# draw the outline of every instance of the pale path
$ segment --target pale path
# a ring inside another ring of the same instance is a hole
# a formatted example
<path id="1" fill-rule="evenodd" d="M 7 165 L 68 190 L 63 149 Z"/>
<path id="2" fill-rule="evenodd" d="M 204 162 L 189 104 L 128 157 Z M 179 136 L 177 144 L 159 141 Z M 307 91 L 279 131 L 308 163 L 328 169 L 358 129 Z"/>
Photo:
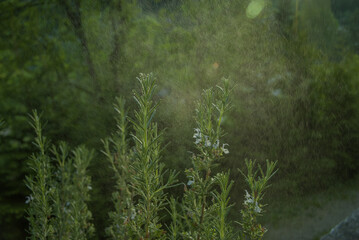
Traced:
<path id="1" fill-rule="evenodd" d="M 276 226 L 269 226 L 269 231 L 265 234 L 264 240 L 310 240 L 319 239 L 319 237 L 329 231 L 333 227 L 350 215 L 353 211 L 359 208 L 359 186 L 357 191 L 352 190 L 345 193 L 345 198 L 332 200 L 327 202 L 320 207 L 312 207 L 309 209 L 304 211 L 298 216 L 293 218 L 280 220 Z"/>

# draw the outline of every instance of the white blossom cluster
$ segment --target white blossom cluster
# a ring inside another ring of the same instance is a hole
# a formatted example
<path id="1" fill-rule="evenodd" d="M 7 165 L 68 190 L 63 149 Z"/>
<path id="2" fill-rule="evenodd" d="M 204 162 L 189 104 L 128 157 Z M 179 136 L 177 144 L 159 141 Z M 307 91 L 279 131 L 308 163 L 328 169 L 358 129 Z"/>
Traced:
<path id="1" fill-rule="evenodd" d="M 198 128 L 194 128 L 195 132 L 193 136 L 194 139 L 195 137 L 195 142 L 193 142 L 197 145 L 201 143 L 204 139 L 204 146 L 207 147 L 212 147 L 215 149 L 217 149 L 219 146 L 219 141 L 218 139 L 212 144 L 208 136 L 204 134 L 202 134 L 200 129 Z M 229 152 L 229 150 L 225 147 L 229 145 L 225 143 L 223 143 L 221 149 L 224 154 L 228 154 Z"/>
<path id="2" fill-rule="evenodd" d="M 246 206 L 255 205 L 254 210 L 257 213 L 259 213 L 263 210 L 258 206 L 258 202 L 254 200 L 254 198 L 246 191 L 244 192 L 246 192 L 245 196 L 245 200 L 244 203 Z"/>

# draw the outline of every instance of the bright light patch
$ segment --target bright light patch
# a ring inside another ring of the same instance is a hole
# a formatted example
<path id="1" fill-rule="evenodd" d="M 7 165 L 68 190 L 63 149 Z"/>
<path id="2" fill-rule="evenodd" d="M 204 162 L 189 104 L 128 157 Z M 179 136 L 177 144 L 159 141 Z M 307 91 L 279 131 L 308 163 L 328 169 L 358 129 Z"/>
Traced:
<path id="1" fill-rule="evenodd" d="M 246 13 L 247 17 L 252 19 L 258 16 L 264 8 L 266 4 L 266 1 L 264 0 L 252 0 L 248 6 L 246 10 Z"/>

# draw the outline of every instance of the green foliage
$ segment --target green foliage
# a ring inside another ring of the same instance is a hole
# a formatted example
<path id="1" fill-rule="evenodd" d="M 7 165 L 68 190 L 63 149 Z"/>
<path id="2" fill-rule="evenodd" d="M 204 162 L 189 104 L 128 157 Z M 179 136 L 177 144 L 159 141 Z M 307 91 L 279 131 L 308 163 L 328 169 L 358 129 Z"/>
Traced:
<path id="1" fill-rule="evenodd" d="M 196 119 L 197 127 L 194 134 L 196 149 L 198 153 L 193 153 L 192 160 L 193 168 L 187 169 L 186 174 L 188 181 L 189 190 L 185 184 L 185 193 L 183 199 L 183 206 L 184 230 L 182 234 L 184 239 L 211 239 L 215 238 L 226 239 L 230 239 L 231 229 L 226 226 L 226 217 L 229 206 L 228 199 L 228 193 L 233 183 L 229 183 L 228 177 L 229 173 L 225 174 L 220 173 L 211 178 L 211 173 L 212 169 L 215 165 L 224 155 L 230 153 L 226 147 L 228 144 L 220 142 L 223 132 L 221 126 L 224 115 L 228 110 L 230 105 L 229 94 L 230 94 L 229 81 L 225 79 L 223 88 L 218 86 L 218 92 L 215 96 L 213 89 L 205 90 L 202 95 L 202 100 L 198 102 L 196 112 Z M 217 222 L 215 217 L 219 211 L 221 219 Z M 214 188 L 219 185 L 222 192 L 218 193 Z"/>
<path id="2" fill-rule="evenodd" d="M 308 40 L 312 42 L 322 49 L 329 52 L 334 50 L 338 40 L 338 35 L 333 33 L 337 32 L 338 27 L 338 23 L 333 14 L 331 7 L 331 0 L 322 0 L 312 1 L 306 0 L 301 3 L 298 15 L 299 15 L 298 21 L 299 29 L 308 36 Z M 325 40 L 323 43 L 323 38 Z"/>
<path id="3" fill-rule="evenodd" d="M 9 239 L 25 238 L 24 197 L 29 194 L 23 180 L 28 171 L 26 165 L 28 155 L 35 150 L 31 142 L 33 132 L 27 123 L 27 113 L 34 109 L 41 109 L 48 121 L 47 136 L 56 141 L 62 138 L 71 148 L 79 144 L 98 149 L 102 139 L 109 135 L 114 122 L 111 104 L 116 96 L 123 96 L 128 109 L 133 109 L 136 105 L 129 93 L 135 85 L 134 79 L 138 72 L 154 71 L 160 80 L 158 92 L 154 97 L 163 103 L 157 108 L 158 127 L 168 129 L 161 141 L 170 144 L 162 151 L 166 165 L 177 170 L 189 169 L 192 163 L 186 152 L 195 150 L 189 135 L 196 126 L 193 121 L 194 101 L 205 86 L 214 85 L 221 76 L 229 76 L 237 87 L 233 90 L 232 101 L 236 107 L 223 120 L 223 127 L 229 130 L 223 141 L 230 142 L 234 151 L 223 161 L 217 161 L 219 171 L 246 167 L 241 159 L 257 159 L 262 166 L 264 158 L 278 159 L 278 167 L 283 170 L 278 174 L 270 199 L 287 195 L 306 194 L 323 189 L 335 182 L 350 178 L 358 171 L 358 92 L 357 73 L 358 65 L 358 2 L 350 0 L 325 0 L 209 1 L 133 1 L 117 0 L 103 1 L 95 0 L 33 1 L 7 0 L 0 3 L 2 11 L 0 41 L 0 116 L 7 123 L 0 132 L 0 229 L 0 238 Z M 110 162 L 100 156 L 89 166 L 89 173 L 94 180 L 90 206 L 95 218 L 96 238 L 103 237 L 113 189 Z M 230 198 L 237 202 L 242 198 L 243 184 L 235 184 Z M 126 150 L 131 159 L 135 158 L 132 141 L 128 129 Z M 169 190 L 179 197 L 182 192 L 178 188 Z M 118 152 L 109 139 L 110 152 Z M 179 173 L 179 180 L 185 181 L 185 174 Z M 240 174 L 231 171 L 233 180 Z M 230 215 L 240 214 L 239 210 Z"/>
<path id="4" fill-rule="evenodd" d="M 324 158 L 328 161 L 327 164 L 328 171 L 335 171 L 338 175 L 338 177 L 349 178 L 353 176 L 352 170 L 359 168 L 355 160 L 358 154 L 353 143 L 358 139 L 357 121 L 358 109 L 356 106 L 357 100 L 357 87 L 358 82 L 356 78 L 345 70 L 341 64 L 332 64 L 328 63 L 326 67 L 314 68 L 316 78 L 311 84 L 310 100 L 312 105 L 311 119 L 310 123 L 312 136 L 311 139 L 316 146 L 313 154 L 317 159 Z M 333 149 L 329 153 L 327 149 Z"/>
<path id="5" fill-rule="evenodd" d="M 228 226 L 227 217 L 230 207 L 229 201 L 230 199 L 229 195 L 233 185 L 233 181 L 229 181 L 229 172 L 227 173 L 221 173 L 215 176 L 216 179 L 219 186 L 219 191 L 214 190 L 212 193 L 217 205 L 216 208 L 216 214 L 217 218 L 215 218 L 214 223 L 214 227 L 218 233 L 219 239 L 233 239 L 232 228 Z"/>
<path id="6" fill-rule="evenodd" d="M 118 102 L 115 108 L 119 116 L 116 120 L 118 130 L 112 137 L 103 141 L 104 145 L 104 153 L 111 164 L 111 167 L 115 174 L 116 186 L 116 190 L 113 194 L 113 201 L 115 209 L 113 212 L 109 213 L 112 225 L 106 229 L 107 234 L 113 239 L 117 239 L 126 238 L 126 233 L 125 225 L 118 223 L 124 223 L 129 220 L 126 218 L 132 214 L 132 196 L 129 188 L 130 180 L 126 178 L 127 174 L 130 170 L 129 168 L 130 160 L 127 155 L 129 150 L 128 147 L 128 141 L 126 140 L 128 128 L 127 125 L 127 114 L 125 110 L 125 101 L 117 98 Z M 110 149 L 110 141 L 113 146 L 114 155 Z"/>
<path id="7" fill-rule="evenodd" d="M 154 93 L 156 86 L 152 74 L 141 74 L 138 79 L 140 83 L 141 89 L 140 93 L 134 92 L 134 98 L 138 105 L 138 109 L 135 113 L 135 118 L 129 120 L 125 113 L 124 102 L 120 101 L 116 109 L 119 114 L 118 123 L 118 132 L 112 139 L 104 141 L 105 150 L 103 151 L 110 162 L 115 174 L 117 182 L 116 187 L 117 191 L 113 194 L 113 198 L 115 206 L 115 212 L 110 214 L 112 225 L 106 230 L 112 239 L 164 239 L 165 237 L 163 229 L 161 225 L 159 213 L 163 210 L 166 203 L 166 195 L 164 191 L 175 183 L 176 174 L 170 172 L 167 180 L 165 180 L 164 164 L 160 162 L 162 149 L 160 144 L 161 136 L 158 132 L 157 128 L 157 124 L 152 122 L 154 115 L 155 115 L 158 104 L 153 102 Z M 131 135 L 134 143 L 134 149 L 130 152 L 127 147 L 126 135 L 127 131 L 127 121 L 130 121 L 134 131 Z M 109 142 L 113 142 L 115 153 L 111 152 Z"/>
<path id="8" fill-rule="evenodd" d="M 70 203 L 68 200 L 72 194 L 71 177 L 73 169 L 71 160 L 73 159 L 68 159 L 69 152 L 68 147 L 65 143 L 61 143 L 58 148 L 53 147 L 52 151 L 55 157 L 56 161 L 56 165 L 58 170 L 55 176 L 56 190 L 53 198 L 55 207 L 54 212 L 57 217 L 54 222 L 54 227 L 59 240 L 62 238 L 66 239 L 70 237 L 71 230 L 70 217 L 69 211 Z"/>
<path id="9" fill-rule="evenodd" d="M 261 202 L 263 198 L 264 194 L 264 190 L 269 187 L 268 183 L 269 179 L 273 177 L 276 172 L 275 167 L 277 162 L 266 162 L 266 172 L 263 171 L 260 165 L 258 165 L 258 169 L 255 170 L 256 161 L 247 161 L 246 159 L 246 163 L 248 174 L 241 172 L 249 186 L 250 192 L 249 194 L 246 190 L 245 200 L 243 204 L 245 209 L 241 210 L 242 219 L 242 223 L 239 223 L 242 227 L 244 235 L 248 237 L 251 240 L 262 239 L 264 234 L 267 230 L 259 224 L 257 218 L 263 214 L 263 208 L 264 206 Z"/>
<path id="10" fill-rule="evenodd" d="M 53 158 L 48 154 L 48 150 L 49 145 L 42 133 L 42 128 L 39 116 L 35 110 L 31 118 L 33 127 L 37 136 L 34 142 L 39 152 L 37 155 L 33 155 L 30 162 L 30 166 L 32 173 L 26 177 L 26 184 L 31 193 L 26 200 L 29 205 L 28 211 L 29 231 L 30 239 L 88 239 L 92 237 L 94 232 L 94 228 L 92 223 L 90 223 L 92 216 L 85 203 L 89 201 L 89 191 L 91 188 L 91 181 L 86 172 L 93 155 L 94 154 L 83 147 L 78 147 L 70 155 L 67 147 L 65 143 L 60 144 L 58 148 L 53 145 L 52 150 Z"/>
<path id="11" fill-rule="evenodd" d="M 44 153 L 47 151 L 48 145 L 45 138 L 42 134 L 40 119 L 36 111 L 33 111 L 32 124 L 37 136 L 34 143 L 38 149 L 38 154 L 32 156 L 29 167 L 33 170 L 34 174 L 26 178 L 26 185 L 32 193 L 27 197 L 27 201 L 29 204 L 28 215 L 30 239 L 51 239 L 54 233 L 54 229 L 51 222 L 51 218 L 53 211 L 51 204 L 51 199 L 53 195 L 53 189 L 51 189 L 51 173 L 50 158 Z"/>
<path id="12" fill-rule="evenodd" d="M 92 190 L 90 177 L 88 176 L 86 171 L 93 157 L 93 152 L 89 151 L 86 148 L 80 147 L 74 150 L 73 155 L 74 170 L 72 182 L 74 186 L 71 205 L 72 207 L 70 215 L 72 222 L 73 227 L 71 233 L 71 238 L 84 240 L 92 237 L 95 229 L 93 225 L 90 221 L 92 220 L 92 213 L 88 210 L 87 203 L 90 199 L 89 190 Z"/>
<path id="13" fill-rule="evenodd" d="M 116 179 L 116 190 L 113 194 L 114 211 L 110 213 L 111 225 L 106 229 L 108 236 L 112 239 L 227 239 L 232 239 L 236 234 L 227 218 L 228 212 L 231 206 L 229 194 L 233 184 L 229 177 L 229 173 L 218 173 L 211 177 L 211 170 L 224 155 L 229 153 L 225 143 L 220 145 L 220 139 L 224 133 L 221 126 L 224 115 L 230 107 L 230 101 L 229 96 L 231 91 L 228 80 L 224 78 L 224 87 L 217 86 L 216 92 L 212 89 L 205 90 L 202 95 L 202 100 L 198 102 L 196 112 L 197 127 L 193 136 L 198 153 L 192 156 L 193 168 L 186 170 L 188 180 L 183 198 L 177 202 L 173 197 L 169 200 L 164 191 L 173 186 L 176 181 L 176 174 L 170 172 L 165 182 L 164 165 L 159 162 L 161 158 L 160 136 L 157 132 L 157 126 L 152 121 L 158 105 L 153 102 L 155 84 L 152 74 L 141 74 L 138 79 L 141 87 L 141 93 L 134 92 L 134 97 L 139 109 L 135 113 L 135 119 L 128 118 L 123 99 L 119 99 L 115 108 L 118 114 L 117 123 L 117 132 L 110 138 L 104 140 L 104 153 L 110 163 Z M 249 171 L 247 178 L 252 189 L 259 192 L 256 201 L 262 200 L 264 190 L 269 179 L 273 174 L 275 164 L 268 162 L 268 167 L 265 177 L 261 167 L 259 171 L 263 174 L 263 179 L 254 179 L 257 171 L 253 173 L 253 165 L 248 165 Z M 160 221 L 164 216 L 160 214 L 169 201 L 171 222 L 166 233 Z M 132 125 L 134 132 L 131 134 L 134 146 L 132 150 L 129 149 L 129 143 L 126 138 L 128 134 L 128 122 Z M 244 218 L 245 224 L 256 224 L 255 220 Z"/>
<path id="14" fill-rule="evenodd" d="M 175 182 L 176 175 L 173 172 L 169 173 L 168 180 L 165 181 L 164 163 L 160 163 L 162 149 L 160 144 L 161 134 L 158 134 L 157 125 L 152 122 L 158 104 L 154 103 L 152 99 L 156 87 L 152 74 L 147 75 L 141 74 L 139 78 L 141 89 L 140 95 L 135 92 L 134 97 L 138 105 L 138 111 L 135 111 L 135 119 L 131 120 L 135 132 L 131 135 L 135 143 L 135 158 L 131 170 L 135 172 L 131 177 L 131 187 L 133 191 L 133 198 L 137 199 L 136 210 L 134 218 L 129 224 L 132 232 L 139 238 L 150 239 L 164 239 L 164 235 L 161 228 L 159 211 L 163 209 L 166 202 L 166 195 L 163 191 L 172 186 Z"/>
<path id="15" fill-rule="evenodd" d="M 93 236 L 94 230 L 94 226 L 90 222 L 92 218 L 92 214 L 88 209 L 86 202 L 90 200 L 89 192 L 92 188 L 90 179 L 86 172 L 90 162 L 93 157 L 93 152 L 88 150 L 84 147 L 79 147 L 74 150 L 70 156 L 67 145 L 63 143 L 59 145 L 59 150 L 54 146 L 52 151 L 55 157 L 57 170 L 55 174 L 55 185 L 54 183 L 55 195 L 53 203 L 55 216 L 54 225 L 56 239 L 87 239 Z"/>

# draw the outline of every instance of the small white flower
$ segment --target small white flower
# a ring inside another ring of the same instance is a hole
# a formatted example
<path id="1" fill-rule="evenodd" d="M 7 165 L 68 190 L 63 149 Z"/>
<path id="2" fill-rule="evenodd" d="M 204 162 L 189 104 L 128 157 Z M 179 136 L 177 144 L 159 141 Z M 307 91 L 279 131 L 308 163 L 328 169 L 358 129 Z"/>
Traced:
<path id="1" fill-rule="evenodd" d="M 26 196 L 26 200 L 25 203 L 28 204 L 34 199 L 32 196 L 33 195 L 28 195 L 30 196 Z"/>
<path id="2" fill-rule="evenodd" d="M 257 202 L 256 202 L 254 211 L 257 213 L 260 213 L 261 212 L 261 208 L 259 207 Z"/>
<path id="3" fill-rule="evenodd" d="M 87 188 L 89 189 L 87 190 L 92 190 L 92 188 L 89 184 Z"/>
<path id="4" fill-rule="evenodd" d="M 211 146 L 211 142 L 209 140 L 208 136 L 205 135 L 205 147 L 210 147 Z"/>
<path id="5" fill-rule="evenodd" d="M 188 186 L 192 185 L 194 182 L 194 180 L 189 180 L 187 183 Z"/>
<path id="6" fill-rule="evenodd" d="M 246 191 L 244 192 L 246 192 L 245 196 L 246 200 L 244 202 L 245 205 L 248 205 L 254 203 L 254 201 L 250 194 Z"/>
<path id="7" fill-rule="evenodd" d="M 254 201 L 254 198 L 246 191 L 248 190 L 245 190 L 246 194 L 245 195 L 245 199 L 244 204 L 248 206 L 248 205 L 252 205 L 253 207 L 252 203 L 253 204 L 255 205 L 254 210 L 256 213 L 260 213 L 262 210 L 259 206 L 257 201 Z"/>
<path id="8" fill-rule="evenodd" d="M 254 202 L 252 198 L 248 198 L 250 199 L 246 199 L 244 202 L 245 205 L 248 205 L 253 203 Z"/>
<path id="9" fill-rule="evenodd" d="M 201 132 L 199 128 L 195 128 L 195 130 L 194 128 L 195 132 L 193 136 L 193 138 L 197 139 L 195 140 L 195 144 L 199 144 L 202 140 L 202 136 Z"/>
<path id="10" fill-rule="evenodd" d="M 69 208 L 71 204 L 71 203 L 67 201 L 65 204 L 64 208 L 63 206 L 63 211 L 67 213 L 72 211 L 71 210 L 70 208 Z"/>
<path id="11" fill-rule="evenodd" d="M 194 128 L 195 132 L 193 136 L 193 138 L 201 138 L 201 132 L 199 128 L 195 128 L 195 130 Z"/>
<path id="12" fill-rule="evenodd" d="M 130 216 L 131 220 L 134 220 L 136 216 L 136 212 L 135 209 L 132 209 L 131 218 Z"/>
<path id="13" fill-rule="evenodd" d="M 246 199 L 251 198 L 251 195 L 247 192 L 249 191 L 245 190 L 246 194 L 245 195 Z"/>
<path id="14" fill-rule="evenodd" d="M 217 149 L 219 146 L 219 140 L 217 139 L 215 143 L 212 145 L 214 149 Z"/>
<path id="15" fill-rule="evenodd" d="M 194 182 L 195 181 L 189 180 L 187 183 L 188 186 L 192 185 Z"/>
<path id="16" fill-rule="evenodd" d="M 224 154 L 228 154 L 229 152 L 229 150 L 225 148 L 225 146 L 229 146 L 229 144 L 223 144 L 221 148 Z"/>

